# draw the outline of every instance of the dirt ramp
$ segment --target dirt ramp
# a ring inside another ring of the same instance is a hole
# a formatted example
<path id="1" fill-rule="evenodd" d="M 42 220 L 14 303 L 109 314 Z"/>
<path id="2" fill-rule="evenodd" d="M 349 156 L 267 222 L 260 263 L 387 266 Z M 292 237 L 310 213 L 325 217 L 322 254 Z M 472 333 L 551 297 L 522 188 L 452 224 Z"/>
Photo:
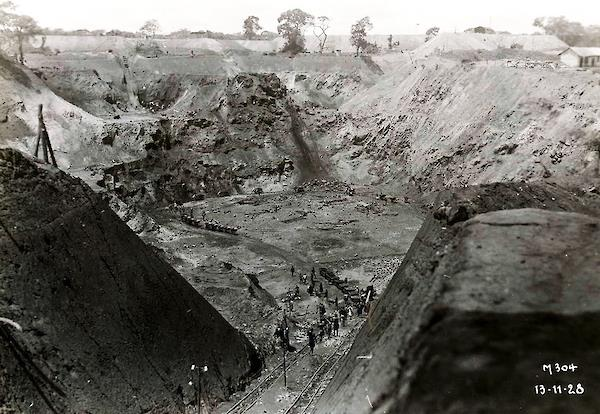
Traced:
<path id="1" fill-rule="evenodd" d="M 596 393 L 590 392 L 599 384 L 598 358 L 599 340 L 596 332 L 600 323 L 598 298 L 600 255 L 600 219 L 583 214 L 526 208 L 514 210 L 492 211 L 451 226 L 433 219 L 427 221 L 416 238 L 402 265 L 369 316 L 349 354 L 318 404 L 317 413 L 510 413 L 514 412 L 541 413 L 593 413 L 600 403 Z M 551 376 L 542 370 L 543 364 L 577 364 L 577 370 Z M 535 394 L 535 385 L 561 385 L 562 395 Z M 582 384 L 584 392 L 570 395 Z"/>
<path id="2" fill-rule="evenodd" d="M 184 406 L 194 400 L 194 387 L 189 386 L 191 364 L 208 365 L 208 372 L 202 375 L 202 397 L 211 402 L 221 399 L 243 386 L 249 377 L 259 372 L 261 363 L 252 345 L 242 334 L 233 328 L 176 272 L 156 255 L 114 214 L 106 203 L 81 182 L 57 170 L 39 166 L 14 150 L 0 150 L 0 315 L 23 326 L 23 333 L 4 325 L 0 329 L 0 406 L 8 412 L 115 412 L 123 413 L 156 412 L 183 412 Z"/>

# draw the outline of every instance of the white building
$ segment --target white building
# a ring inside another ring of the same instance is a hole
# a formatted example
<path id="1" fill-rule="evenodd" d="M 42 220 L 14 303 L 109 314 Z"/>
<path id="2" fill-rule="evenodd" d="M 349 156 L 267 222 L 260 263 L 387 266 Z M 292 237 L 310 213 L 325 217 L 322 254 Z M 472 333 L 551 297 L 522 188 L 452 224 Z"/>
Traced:
<path id="1" fill-rule="evenodd" d="M 600 67 L 600 47 L 570 47 L 559 54 L 561 61 L 569 66 L 576 67 Z"/>

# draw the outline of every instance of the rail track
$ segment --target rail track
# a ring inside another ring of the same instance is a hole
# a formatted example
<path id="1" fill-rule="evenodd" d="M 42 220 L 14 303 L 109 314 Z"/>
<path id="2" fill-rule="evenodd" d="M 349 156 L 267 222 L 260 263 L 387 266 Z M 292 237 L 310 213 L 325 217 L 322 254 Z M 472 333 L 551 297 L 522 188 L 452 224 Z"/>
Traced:
<path id="1" fill-rule="evenodd" d="M 353 342 L 354 334 L 363 324 L 358 322 L 354 328 L 350 331 L 331 354 L 324 361 L 315 372 L 306 385 L 296 397 L 293 401 L 292 405 L 285 411 L 285 414 L 306 414 L 315 400 L 323 393 L 326 386 L 331 378 L 331 373 L 341 359 L 347 353 Z"/>
<path id="2" fill-rule="evenodd" d="M 251 390 L 247 393 L 228 410 L 225 414 L 234 414 L 243 413 L 249 410 L 258 400 L 264 391 L 274 384 L 284 373 L 283 366 L 283 362 L 278 365 L 263 379 Z M 304 345 L 295 355 L 295 359 L 286 361 L 286 369 L 289 369 L 295 365 L 305 356 L 308 354 L 308 345 Z"/>

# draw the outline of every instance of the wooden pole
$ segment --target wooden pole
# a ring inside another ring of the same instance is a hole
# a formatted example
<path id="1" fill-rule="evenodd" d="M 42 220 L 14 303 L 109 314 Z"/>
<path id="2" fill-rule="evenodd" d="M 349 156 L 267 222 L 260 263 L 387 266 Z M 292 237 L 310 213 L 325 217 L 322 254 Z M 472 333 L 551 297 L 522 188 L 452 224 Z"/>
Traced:
<path id="1" fill-rule="evenodd" d="M 283 330 L 284 328 L 283 335 L 283 360 L 284 382 L 284 387 L 287 387 L 287 379 L 286 360 L 286 355 L 288 343 L 287 342 L 286 325 L 287 327 L 286 314 L 284 309 L 284 319 Z"/>
<path id="2" fill-rule="evenodd" d="M 202 413 L 201 412 L 201 387 L 200 382 L 201 370 L 199 365 L 197 365 L 198 376 L 197 379 L 197 410 L 198 414 Z"/>
<path id="3" fill-rule="evenodd" d="M 43 158 L 46 163 L 50 163 L 50 160 L 53 166 L 57 167 L 57 163 L 55 157 L 44 121 L 43 116 L 43 106 L 44 105 L 40 104 L 38 114 L 38 137 L 35 152 L 35 156 L 38 157 L 39 148 L 39 144 L 41 140 L 42 146 Z"/>
<path id="4" fill-rule="evenodd" d="M 47 145 L 52 163 L 53 167 L 57 167 L 57 163 L 54 154 L 49 137 L 45 128 L 44 129 L 44 135 L 47 142 Z"/>
<path id="5" fill-rule="evenodd" d="M 47 142 L 44 136 L 42 134 L 42 145 L 43 159 L 45 163 L 49 163 L 48 153 Z"/>
<path id="6" fill-rule="evenodd" d="M 34 155 L 37 159 L 39 156 L 39 149 L 41 138 L 41 129 L 38 122 L 38 134 L 35 149 Z"/>

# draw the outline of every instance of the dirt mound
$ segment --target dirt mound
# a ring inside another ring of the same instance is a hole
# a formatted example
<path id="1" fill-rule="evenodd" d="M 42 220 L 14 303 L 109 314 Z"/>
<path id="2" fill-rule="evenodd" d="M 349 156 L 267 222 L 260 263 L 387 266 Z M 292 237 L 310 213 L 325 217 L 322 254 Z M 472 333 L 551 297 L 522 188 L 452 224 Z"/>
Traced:
<path id="1" fill-rule="evenodd" d="M 465 221 L 479 214 L 504 209 L 536 208 L 557 211 L 575 212 L 595 216 L 600 216 L 600 198 L 596 193 L 564 188 L 553 183 L 494 183 L 484 185 L 446 190 L 428 196 L 436 199 L 428 205 L 437 218 L 442 219 L 451 224 L 461 221 Z"/>
<path id="2" fill-rule="evenodd" d="M 518 62 L 542 63 L 548 66 L 552 65 L 557 68 L 560 65 L 558 56 L 548 54 L 543 52 L 510 48 L 499 48 L 490 50 L 485 49 L 471 50 L 453 50 L 448 52 L 440 53 L 440 57 L 447 59 L 453 59 L 458 60 L 464 63 L 482 61 L 506 60 L 506 66 Z"/>
<path id="3" fill-rule="evenodd" d="M 329 35 L 325 44 L 324 53 L 340 52 L 345 53 L 356 53 L 356 47 L 352 44 L 350 35 Z M 392 39 L 395 48 L 403 50 L 412 50 L 422 45 L 425 40 L 425 35 L 417 35 L 393 34 Z M 386 50 L 388 46 L 388 39 L 390 35 L 382 35 L 375 34 L 367 36 L 367 41 L 374 44 L 378 45 L 382 50 Z M 319 39 L 311 35 L 306 35 L 306 49 L 310 52 L 319 52 Z"/>
<path id="4" fill-rule="evenodd" d="M 279 52 L 284 44 L 284 38 L 278 38 L 271 40 L 224 40 L 204 38 L 188 38 L 186 39 L 153 39 L 163 49 L 171 54 L 182 53 L 186 54 L 193 50 L 198 54 L 204 52 L 222 53 L 227 51 L 262 52 Z M 105 52 L 110 49 L 122 51 L 127 50 L 133 50 L 142 39 L 128 38 L 117 36 L 94 36 L 52 35 L 46 37 L 46 49 L 63 52 Z M 349 35 L 330 35 L 325 46 L 325 52 L 341 51 L 345 53 L 350 53 L 355 51 Z M 393 35 L 393 41 L 397 43 L 397 47 L 403 49 L 414 49 L 424 42 L 425 35 L 400 35 Z M 308 34 L 306 38 L 306 49 L 313 53 L 319 51 L 319 41 L 315 36 Z M 388 35 L 369 35 L 367 41 L 378 44 L 382 48 L 387 47 Z M 41 38 L 36 38 L 31 43 L 38 46 L 41 42 Z M 35 50 L 34 45 L 26 50 Z"/>
<path id="5" fill-rule="evenodd" d="M 443 33 L 433 38 L 419 47 L 414 52 L 414 57 L 421 58 L 447 52 L 459 50 L 492 50 L 500 48 L 509 48 L 516 45 L 524 50 L 553 52 L 565 50 L 568 46 L 554 35 L 513 35 L 491 34 L 467 33 Z"/>
<path id="6" fill-rule="evenodd" d="M 600 402 L 596 394 L 587 391 L 598 382 L 598 337 L 595 332 L 600 321 L 597 293 L 600 286 L 597 269 L 600 264 L 600 219 L 582 214 L 526 208 L 488 212 L 450 227 L 430 217 L 421 229 L 398 271 L 372 310 L 344 363 L 320 400 L 316 412 L 357 413 L 385 412 L 420 413 L 428 412 L 463 413 L 554 412 L 593 413 Z M 552 376 L 542 370 L 542 365 L 556 362 L 563 364 L 573 363 L 579 367 L 576 371 Z M 536 395 L 534 387 L 539 384 L 564 386 L 563 396 Z M 523 199 L 546 192 L 558 200 L 560 193 L 529 190 L 523 192 Z M 580 383 L 586 392 L 569 399 L 568 391 L 574 391 Z M 496 200 L 501 206 L 503 196 Z"/>
<path id="7" fill-rule="evenodd" d="M 203 398 L 211 402 L 224 398 L 244 385 L 250 376 L 259 373 L 261 363 L 253 347 L 243 335 L 234 329 L 176 272 L 152 252 L 111 210 L 109 206 L 80 181 L 70 177 L 58 170 L 36 165 L 16 150 L 0 150 L 0 315 L 17 322 L 24 328 L 22 333 L 3 325 L 0 329 L 0 406 L 9 412 L 48 412 L 52 405 L 54 412 L 183 412 L 184 405 L 193 401 L 194 388 L 189 386 L 191 364 L 208 365 L 208 372 L 202 376 Z"/>
<path id="8" fill-rule="evenodd" d="M 587 72 L 538 68 L 514 68 L 485 63 L 466 65 L 453 61 L 432 58 L 418 66 L 409 63 L 342 106 L 345 117 L 341 117 L 335 132 L 331 153 L 340 175 L 354 181 L 374 183 L 411 180 L 422 190 L 504 181 L 530 181 L 548 178 L 598 177 L 598 137 L 600 133 L 600 89 L 597 75 Z"/>

